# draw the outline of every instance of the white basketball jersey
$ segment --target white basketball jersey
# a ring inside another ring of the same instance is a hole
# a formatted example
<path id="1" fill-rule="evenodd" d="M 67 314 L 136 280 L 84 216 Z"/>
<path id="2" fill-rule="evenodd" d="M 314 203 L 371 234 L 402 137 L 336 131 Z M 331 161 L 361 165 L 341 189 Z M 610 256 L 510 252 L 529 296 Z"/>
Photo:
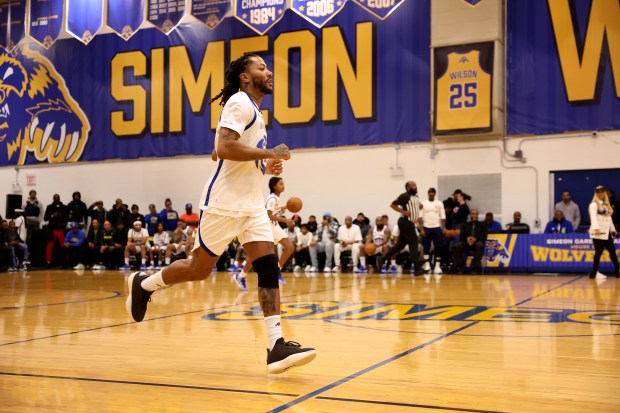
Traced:
<path id="1" fill-rule="evenodd" d="M 143 228 L 139 231 L 135 231 L 133 228 L 128 231 L 128 239 L 132 242 L 138 244 L 142 243 L 143 239 L 148 239 L 148 231 L 144 228 Z"/>
<path id="2" fill-rule="evenodd" d="M 267 197 L 265 204 L 265 208 L 267 211 L 271 211 L 274 217 L 278 217 L 282 215 L 282 211 L 281 207 L 283 206 L 282 202 L 279 196 L 272 193 Z M 279 225 L 279 223 L 275 221 L 271 221 L 274 226 Z"/>
<path id="3" fill-rule="evenodd" d="M 378 230 L 376 224 L 373 228 L 373 243 L 378 246 L 382 244 L 384 244 L 383 243 L 385 239 L 385 235 L 387 227 L 385 225 L 382 230 Z"/>
<path id="4" fill-rule="evenodd" d="M 266 160 L 248 161 L 240 162 L 218 159 L 216 168 L 206 183 L 201 198 L 201 209 L 221 215 L 230 216 L 257 216 L 265 213 L 261 189 L 266 167 Z M 236 92 L 226 103 L 223 110 L 216 130 L 215 141 L 215 148 L 217 148 L 221 128 L 224 127 L 236 131 L 240 136 L 239 143 L 250 147 L 267 148 L 267 138 L 265 124 L 260 110 L 251 98 L 244 92 Z"/>

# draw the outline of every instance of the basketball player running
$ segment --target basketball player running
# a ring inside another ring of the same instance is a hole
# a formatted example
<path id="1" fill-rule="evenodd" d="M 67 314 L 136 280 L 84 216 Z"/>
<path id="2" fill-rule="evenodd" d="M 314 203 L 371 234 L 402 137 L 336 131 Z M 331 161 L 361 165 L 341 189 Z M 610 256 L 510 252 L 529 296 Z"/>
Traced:
<path id="1" fill-rule="evenodd" d="M 201 199 L 201 216 L 192 259 L 177 260 L 173 264 L 150 276 L 142 272 L 132 273 L 128 280 L 129 292 L 126 308 L 136 322 L 143 321 L 151 295 L 154 291 L 165 286 L 190 281 L 203 280 L 209 276 L 215 264 L 230 242 L 237 237 L 244 248 L 258 275 L 258 297 L 265 319 L 268 341 L 267 369 L 269 373 L 281 373 L 293 367 L 303 365 L 315 359 L 316 351 L 311 348 L 302 348 L 298 342 L 284 342 L 280 322 L 280 298 L 278 278 L 278 261 L 274 253 L 271 225 L 263 203 L 261 188 L 264 173 L 275 175 L 282 173 L 282 160 L 291 159 L 287 145 L 281 144 L 272 149 L 267 149 L 265 124 L 259 107 L 265 94 L 271 94 L 273 89 L 272 74 L 261 57 L 255 54 L 247 53 L 231 63 L 225 74 L 226 83 L 221 93 L 210 102 L 223 98 L 220 104 L 224 106 L 216 131 L 215 144 L 218 165 L 205 185 Z"/>
<path id="2" fill-rule="evenodd" d="M 270 194 L 267 198 L 265 205 L 266 210 L 272 225 L 273 239 L 274 246 L 281 245 L 283 249 L 279 262 L 279 274 L 278 279 L 280 284 L 287 284 L 281 273 L 281 269 L 286 263 L 291 255 L 294 251 L 294 246 L 283 229 L 279 226 L 279 222 L 288 224 L 293 221 L 282 217 L 282 213 L 287 207 L 281 203 L 280 194 L 285 190 L 283 178 L 279 177 L 272 177 L 269 181 L 269 186 Z M 234 279 L 241 290 L 247 291 L 246 277 L 248 272 L 252 269 L 252 264 L 247 265 L 240 272 L 234 274 Z"/>

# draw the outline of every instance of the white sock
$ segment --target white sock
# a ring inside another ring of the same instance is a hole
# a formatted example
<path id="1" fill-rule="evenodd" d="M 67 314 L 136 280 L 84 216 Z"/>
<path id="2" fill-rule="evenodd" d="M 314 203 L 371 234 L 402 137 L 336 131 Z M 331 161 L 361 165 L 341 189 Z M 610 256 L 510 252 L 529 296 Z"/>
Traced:
<path id="1" fill-rule="evenodd" d="M 236 260 L 234 260 L 234 266 L 237 267 L 239 266 L 239 262 Z"/>
<path id="2" fill-rule="evenodd" d="M 154 291 L 167 285 L 163 282 L 163 274 L 161 270 L 148 277 L 141 282 L 142 288 L 147 291 Z"/>
<path id="3" fill-rule="evenodd" d="M 142 265 L 145 265 L 146 263 L 146 259 L 142 259 L 141 261 Z"/>
<path id="4" fill-rule="evenodd" d="M 244 279 L 246 278 L 247 274 L 245 271 L 241 271 L 239 274 L 239 278 Z"/>
<path id="5" fill-rule="evenodd" d="M 360 257 L 360 260 L 361 266 L 366 266 L 366 257 L 364 256 L 365 257 Z"/>
<path id="6" fill-rule="evenodd" d="M 128 265 L 129 263 L 129 258 L 125 258 L 124 261 L 125 261 L 125 265 Z"/>
<path id="7" fill-rule="evenodd" d="M 392 266 L 396 266 L 396 261 L 397 260 L 393 259 L 390 261 Z"/>
<path id="8" fill-rule="evenodd" d="M 272 350 L 277 340 L 282 337 L 281 320 L 280 315 L 272 315 L 274 316 L 265 317 L 264 319 L 266 327 L 269 346 L 269 350 Z"/>
<path id="9" fill-rule="evenodd" d="M 162 263 L 160 259 L 158 262 L 158 266 L 161 266 Z"/>
<path id="10" fill-rule="evenodd" d="M 165 257 L 165 263 L 166 265 L 170 265 L 171 258 L 169 257 Z"/>

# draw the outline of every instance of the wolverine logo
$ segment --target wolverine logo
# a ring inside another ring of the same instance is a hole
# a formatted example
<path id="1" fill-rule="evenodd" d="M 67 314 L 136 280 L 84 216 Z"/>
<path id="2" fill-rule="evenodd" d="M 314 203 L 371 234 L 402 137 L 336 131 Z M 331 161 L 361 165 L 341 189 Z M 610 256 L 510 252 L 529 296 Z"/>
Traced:
<path id="1" fill-rule="evenodd" d="M 89 135 L 90 125 L 84 113 L 71 96 L 62 77 L 58 74 L 49 60 L 26 47 L 18 47 L 14 53 L 9 54 L 3 50 L 0 53 L 0 165 L 25 165 L 29 154 L 33 155 L 36 161 L 54 163 L 77 161 L 81 157 Z"/>
<path id="2" fill-rule="evenodd" d="M 504 265 L 508 265 L 510 261 L 510 255 L 505 247 L 502 242 L 496 239 L 487 239 L 486 244 L 485 255 L 488 263 L 492 263 L 498 261 L 504 264 Z"/>

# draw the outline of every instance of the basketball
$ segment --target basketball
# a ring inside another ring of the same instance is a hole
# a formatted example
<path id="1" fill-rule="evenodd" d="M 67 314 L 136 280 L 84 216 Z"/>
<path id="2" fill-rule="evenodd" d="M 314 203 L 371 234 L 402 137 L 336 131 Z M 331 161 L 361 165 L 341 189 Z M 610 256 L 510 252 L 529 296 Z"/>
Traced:
<path id="1" fill-rule="evenodd" d="M 373 255 L 376 253 L 377 247 L 375 244 L 366 244 L 364 247 L 364 252 L 368 255 Z"/>
<path id="2" fill-rule="evenodd" d="M 297 213 L 297 212 L 301 211 L 303 204 L 301 199 L 297 197 L 292 197 L 288 199 L 286 206 L 287 210 L 288 210 L 293 213 Z"/>

